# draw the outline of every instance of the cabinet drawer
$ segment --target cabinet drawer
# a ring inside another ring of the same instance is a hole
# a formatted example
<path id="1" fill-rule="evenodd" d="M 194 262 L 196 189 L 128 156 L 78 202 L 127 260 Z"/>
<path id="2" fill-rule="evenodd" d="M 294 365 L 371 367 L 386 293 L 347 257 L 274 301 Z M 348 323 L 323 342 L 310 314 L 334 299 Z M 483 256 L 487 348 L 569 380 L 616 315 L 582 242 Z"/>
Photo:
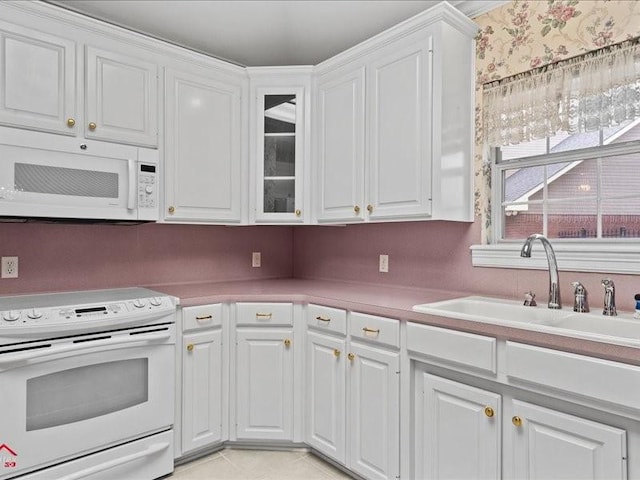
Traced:
<path id="1" fill-rule="evenodd" d="M 182 308 L 182 331 L 185 332 L 208 327 L 221 326 L 222 320 L 222 304 L 213 304 L 209 305 L 188 307 Z"/>
<path id="2" fill-rule="evenodd" d="M 479 335 L 409 322 L 407 326 L 407 346 L 408 350 L 448 363 L 452 363 L 495 374 L 497 370 L 496 363 L 496 339 Z"/>
<path id="3" fill-rule="evenodd" d="M 307 314 L 307 323 L 309 327 L 324 331 L 339 333 L 346 335 L 346 311 L 339 309 L 309 304 Z"/>
<path id="4" fill-rule="evenodd" d="M 236 321 L 237 325 L 293 325 L 293 304 L 289 303 L 237 303 L 237 316 Z"/>
<path id="5" fill-rule="evenodd" d="M 557 390 L 592 398 L 639 410 L 640 386 L 640 367 L 549 349 L 506 341 L 506 373 L 510 380 L 522 381 L 539 385 Z"/>
<path id="6" fill-rule="evenodd" d="M 399 330 L 400 322 L 396 320 L 359 313 L 351 313 L 349 332 L 352 338 L 359 338 L 383 344 L 399 347 Z"/>

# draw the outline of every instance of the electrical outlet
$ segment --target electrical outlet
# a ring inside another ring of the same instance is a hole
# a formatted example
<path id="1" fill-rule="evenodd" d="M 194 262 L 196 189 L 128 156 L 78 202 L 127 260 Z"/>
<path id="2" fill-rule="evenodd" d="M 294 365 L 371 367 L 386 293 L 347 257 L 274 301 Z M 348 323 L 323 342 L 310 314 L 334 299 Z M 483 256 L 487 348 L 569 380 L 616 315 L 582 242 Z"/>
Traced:
<path id="1" fill-rule="evenodd" d="M 252 267 L 261 267 L 261 252 L 253 252 L 252 255 Z"/>
<path id="2" fill-rule="evenodd" d="M 382 254 L 380 255 L 379 256 L 379 272 L 386 273 L 388 273 L 389 269 L 389 259 L 388 255 Z"/>
<path id="3" fill-rule="evenodd" d="M 11 256 L 9 257 L 1 257 L 1 278 L 18 278 L 18 256 Z"/>

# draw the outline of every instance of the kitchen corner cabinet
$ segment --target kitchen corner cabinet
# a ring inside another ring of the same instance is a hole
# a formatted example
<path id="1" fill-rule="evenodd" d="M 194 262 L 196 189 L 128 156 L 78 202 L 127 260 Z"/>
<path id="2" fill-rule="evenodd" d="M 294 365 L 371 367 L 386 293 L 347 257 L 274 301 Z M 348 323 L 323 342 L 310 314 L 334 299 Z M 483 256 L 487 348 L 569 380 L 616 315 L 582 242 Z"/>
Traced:
<path id="1" fill-rule="evenodd" d="M 342 310 L 309 304 L 307 315 L 307 444 L 365 478 L 372 479 L 398 478 L 399 473 L 399 354 L 396 349 L 399 325 L 398 321 L 350 312 L 347 329 L 347 313 Z"/>
<path id="2" fill-rule="evenodd" d="M 142 60 L 143 55 L 131 56 L 131 48 L 121 47 L 127 54 L 99 49 L 72 38 L 65 38 L 55 35 L 61 30 L 55 21 L 46 22 L 45 32 L 2 21 L 0 25 L 0 66 L 3 76 L 0 86 L 0 123 L 10 126 L 99 140 L 157 148 L 158 136 L 158 65 Z M 5 18 L 12 18 L 10 12 Z M 80 77 L 77 71 L 84 71 Z"/>
<path id="3" fill-rule="evenodd" d="M 164 220 L 168 222 L 215 223 L 233 224 L 242 222 L 243 183 L 242 112 L 242 93 L 245 80 L 241 77 L 221 76 L 217 79 L 212 73 L 207 76 L 167 68 L 165 73 L 166 127 Z"/>
<path id="4" fill-rule="evenodd" d="M 293 304 L 279 304 L 237 303 L 236 308 L 235 353 L 234 357 L 235 373 L 235 439 L 240 441 L 245 440 L 261 440 L 294 441 L 294 400 L 294 365 L 297 347 L 293 327 Z"/>
<path id="5" fill-rule="evenodd" d="M 444 2 L 366 42 L 317 66 L 315 87 L 317 139 L 314 149 L 317 177 L 314 193 L 316 217 L 320 223 L 431 219 L 472 221 L 473 170 L 473 74 L 475 24 Z"/>
<path id="6" fill-rule="evenodd" d="M 256 223 L 303 223 L 309 218 L 306 207 L 307 203 L 306 178 L 309 160 L 309 121 L 310 85 L 311 71 L 309 67 L 279 69 L 265 68 L 248 68 L 250 78 L 252 103 L 251 114 L 251 167 L 252 179 L 250 220 Z"/>

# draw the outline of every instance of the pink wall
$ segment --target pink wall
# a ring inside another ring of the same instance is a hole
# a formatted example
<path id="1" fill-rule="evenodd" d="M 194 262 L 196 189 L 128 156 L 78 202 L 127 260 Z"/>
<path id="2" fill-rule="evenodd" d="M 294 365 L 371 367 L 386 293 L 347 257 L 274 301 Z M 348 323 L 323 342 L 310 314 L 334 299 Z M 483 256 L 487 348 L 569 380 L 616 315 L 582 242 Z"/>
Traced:
<path id="1" fill-rule="evenodd" d="M 473 224 L 437 221 L 354 225 L 342 227 L 313 226 L 296 228 L 294 232 L 294 276 L 300 278 L 331 279 L 444 290 L 472 294 L 490 295 L 519 299 L 525 291 L 534 290 L 539 304 L 546 304 L 548 297 L 548 271 L 472 267 L 470 245 L 480 243 L 480 225 L 478 220 Z M 600 282 L 606 275 L 560 271 L 560 284 L 564 308 L 573 303 L 571 282 L 579 280 L 587 287 L 592 312 L 602 308 L 603 292 Z M 618 309 L 629 311 L 634 309 L 633 295 L 640 292 L 640 276 L 626 275 L 610 275 L 615 282 Z M 378 254 L 389 254 L 389 273 L 378 273 Z"/>
<path id="2" fill-rule="evenodd" d="M 241 227 L 147 224 L 131 226 L 97 225 L 15 224 L 0 224 L 0 255 L 5 256 L 19 255 L 19 279 L 0 279 L 0 295 L 40 292 L 120 287 L 169 283 L 238 280 L 264 278 L 291 277 L 293 269 L 291 256 L 293 236 L 292 227 L 269 227 L 265 226 Z M 251 251 L 262 251 L 262 268 L 251 268 Z"/>

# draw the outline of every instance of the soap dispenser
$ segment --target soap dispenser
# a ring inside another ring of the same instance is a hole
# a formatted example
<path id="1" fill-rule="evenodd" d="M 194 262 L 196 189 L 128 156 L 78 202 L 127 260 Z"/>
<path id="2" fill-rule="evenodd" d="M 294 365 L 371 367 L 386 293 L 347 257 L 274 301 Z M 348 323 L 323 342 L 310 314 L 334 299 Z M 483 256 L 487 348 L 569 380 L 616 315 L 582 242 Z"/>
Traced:
<path id="1" fill-rule="evenodd" d="M 573 311 L 582 313 L 589 312 L 589 308 L 587 298 L 587 292 L 584 286 L 579 282 L 573 282 L 572 285 L 574 288 L 574 304 Z"/>

